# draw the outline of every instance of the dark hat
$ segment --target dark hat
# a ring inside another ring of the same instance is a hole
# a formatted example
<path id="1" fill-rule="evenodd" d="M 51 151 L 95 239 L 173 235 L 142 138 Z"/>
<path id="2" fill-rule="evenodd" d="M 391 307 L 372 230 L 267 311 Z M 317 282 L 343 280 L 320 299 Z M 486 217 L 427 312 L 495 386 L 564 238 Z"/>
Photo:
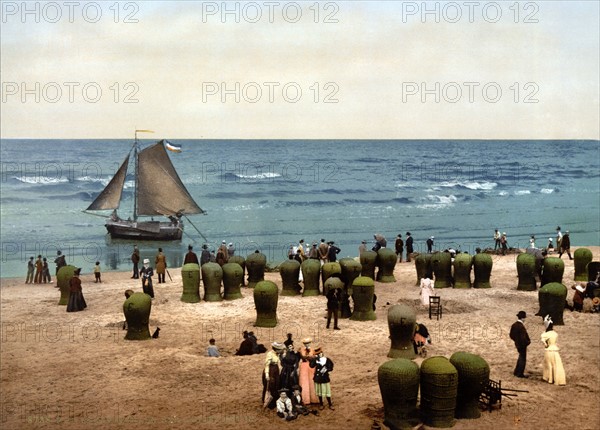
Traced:
<path id="1" fill-rule="evenodd" d="M 81 268 L 76 268 L 78 269 L 75 269 L 74 273 L 75 275 L 79 275 L 81 271 Z"/>
<path id="2" fill-rule="evenodd" d="M 193 248 L 194 247 L 190 244 L 189 246 L 188 244 L 188 250 L 192 250 Z"/>
<path id="3" fill-rule="evenodd" d="M 560 226 L 557 226 L 556 230 L 560 230 L 561 229 Z"/>
<path id="4" fill-rule="evenodd" d="M 334 241 L 329 241 L 328 244 L 333 245 L 334 243 Z"/>
<path id="5" fill-rule="evenodd" d="M 208 249 L 208 245 L 207 244 L 203 244 L 202 247 L 204 249 Z"/>
<path id="6" fill-rule="evenodd" d="M 411 233 L 410 232 L 406 232 L 406 235 L 411 235 Z"/>
<path id="7" fill-rule="evenodd" d="M 297 385 L 294 385 L 290 388 L 294 391 L 297 390 L 301 392 L 302 391 L 302 387 L 301 386 L 296 384 Z"/>
<path id="8" fill-rule="evenodd" d="M 60 250 L 58 250 L 57 253 L 57 255 L 61 255 L 62 254 Z"/>
<path id="9" fill-rule="evenodd" d="M 304 239 L 302 239 L 298 242 L 300 243 L 304 243 Z"/>
<path id="10" fill-rule="evenodd" d="M 294 341 L 292 339 L 292 334 L 288 334 L 287 336 L 287 340 L 283 342 L 286 347 L 289 347 L 289 345 L 293 345 L 294 343 Z"/>
<path id="11" fill-rule="evenodd" d="M 526 318 L 526 312 L 524 311 L 519 311 L 517 315 L 517 318 L 521 319 Z"/>
<path id="12" fill-rule="evenodd" d="M 30 260 L 33 260 L 35 258 L 32 256 L 31 255 Z"/>
<path id="13" fill-rule="evenodd" d="M 397 237 L 399 237 L 399 238 L 403 236 L 400 234 L 398 234 Z"/>
<path id="14" fill-rule="evenodd" d="M 365 244 L 366 242 L 366 240 L 362 240 L 361 243 Z"/>

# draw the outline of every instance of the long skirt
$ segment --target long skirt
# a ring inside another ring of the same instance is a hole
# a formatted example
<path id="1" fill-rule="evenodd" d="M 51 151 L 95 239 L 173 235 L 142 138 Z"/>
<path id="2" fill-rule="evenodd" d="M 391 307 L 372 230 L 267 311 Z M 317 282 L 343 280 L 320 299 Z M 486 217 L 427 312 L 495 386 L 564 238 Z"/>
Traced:
<path id="1" fill-rule="evenodd" d="M 84 298 L 82 292 L 78 291 L 79 292 L 70 292 L 69 300 L 67 306 L 67 312 L 75 312 L 84 310 L 87 306 Z"/>
<path id="2" fill-rule="evenodd" d="M 152 278 L 148 278 L 145 283 L 144 281 L 143 284 L 143 291 L 144 293 L 149 295 L 152 298 L 154 298 L 154 293 L 152 281 Z"/>
<path id="3" fill-rule="evenodd" d="M 543 367 L 543 380 L 557 385 L 566 385 L 566 377 L 564 369 L 561 358 L 558 351 L 554 350 L 546 350 L 544 354 Z"/>
<path id="4" fill-rule="evenodd" d="M 271 363 L 269 366 L 269 380 L 267 381 L 264 370 L 263 369 L 262 378 L 263 387 L 262 398 L 263 404 L 267 403 L 268 409 L 274 409 L 276 405 L 276 402 L 279 397 L 279 393 L 278 392 L 280 383 L 279 379 L 280 375 L 279 366 L 277 363 Z"/>
<path id="5" fill-rule="evenodd" d="M 299 384 L 302 389 L 302 402 L 306 405 L 313 403 L 318 403 L 318 398 L 316 394 L 314 382 L 314 378 L 315 368 L 311 368 L 308 361 L 301 361 L 299 365 Z"/>
<path id="6" fill-rule="evenodd" d="M 280 389 L 287 389 L 291 391 L 291 387 L 298 384 L 298 378 L 295 370 L 295 366 L 286 365 L 282 363 L 283 365 L 281 370 L 280 379 Z"/>

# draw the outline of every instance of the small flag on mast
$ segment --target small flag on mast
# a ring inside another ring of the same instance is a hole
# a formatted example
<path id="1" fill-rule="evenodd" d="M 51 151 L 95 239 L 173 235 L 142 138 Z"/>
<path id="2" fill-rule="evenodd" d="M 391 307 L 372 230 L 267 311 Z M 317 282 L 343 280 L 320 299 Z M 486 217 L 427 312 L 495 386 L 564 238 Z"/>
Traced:
<path id="1" fill-rule="evenodd" d="M 167 149 L 173 152 L 177 152 L 178 153 L 182 151 L 181 147 L 180 145 L 176 145 L 166 140 L 165 139 L 165 143 L 166 149 Z"/>

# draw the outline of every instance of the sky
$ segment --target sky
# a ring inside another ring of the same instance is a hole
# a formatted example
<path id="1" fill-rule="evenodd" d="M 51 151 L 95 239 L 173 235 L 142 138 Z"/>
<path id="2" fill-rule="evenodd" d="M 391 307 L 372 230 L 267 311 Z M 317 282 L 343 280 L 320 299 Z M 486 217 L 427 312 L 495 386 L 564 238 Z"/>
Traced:
<path id="1" fill-rule="evenodd" d="M 2 2 L 0 67 L 2 86 L 0 133 L 1 138 L 131 138 L 136 128 L 150 129 L 172 139 L 600 139 L 600 10 L 598 1 L 470 2 L 402 1 L 244 2 L 144 1 L 130 2 Z"/>

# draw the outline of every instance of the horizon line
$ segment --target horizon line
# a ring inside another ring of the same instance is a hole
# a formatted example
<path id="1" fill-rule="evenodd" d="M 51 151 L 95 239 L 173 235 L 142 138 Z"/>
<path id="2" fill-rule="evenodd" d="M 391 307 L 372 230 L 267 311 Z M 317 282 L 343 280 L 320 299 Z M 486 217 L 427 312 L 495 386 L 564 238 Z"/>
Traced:
<path id="1" fill-rule="evenodd" d="M 193 138 L 183 138 L 171 137 L 168 139 L 177 140 L 192 140 L 196 141 L 200 140 L 211 141 L 303 141 L 480 141 L 484 142 L 489 141 L 546 141 L 550 142 L 567 141 L 579 141 L 583 142 L 587 141 L 600 142 L 600 137 L 596 138 L 513 138 L 510 139 L 498 138 L 358 138 L 354 139 L 350 138 L 207 138 L 203 137 Z M 127 140 L 133 137 L 112 137 L 108 138 L 94 137 L 79 138 L 75 137 L 69 138 L 46 138 L 24 137 L 0 137 L 0 141 L 11 140 L 39 140 L 46 141 L 69 140 Z M 159 138 L 138 138 L 138 140 L 162 140 Z"/>

